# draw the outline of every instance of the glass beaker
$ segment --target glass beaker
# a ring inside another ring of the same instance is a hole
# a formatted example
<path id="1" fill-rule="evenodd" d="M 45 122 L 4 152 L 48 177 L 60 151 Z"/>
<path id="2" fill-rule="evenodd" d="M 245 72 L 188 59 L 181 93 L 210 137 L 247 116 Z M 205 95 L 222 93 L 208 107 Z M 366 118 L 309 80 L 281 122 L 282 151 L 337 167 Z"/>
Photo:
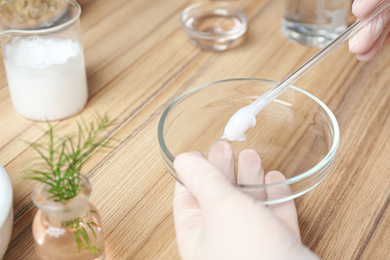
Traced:
<path id="1" fill-rule="evenodd" d="M 294 42 L 312 47 L 316 47 L 321 48 L 328 44 L 333 40 L 347 28 L 347 23 L 351 5 L 351 0 L 285 0 L 285 10 L 282 22 L 282 29 L 285 36 Z"/>
<path id="2" fill-rule="evenodd" d="M 24 117 L 37 121 L 58 120 L 71 116 L 82 110 L 88 100 L 88 92 L 79 18 L 81 11 L 79 4 L 73 0 L 11 0 L 0 6 L 0 30 L 1 46 L 7 79 L 12 103 L 15 110 Z"/>

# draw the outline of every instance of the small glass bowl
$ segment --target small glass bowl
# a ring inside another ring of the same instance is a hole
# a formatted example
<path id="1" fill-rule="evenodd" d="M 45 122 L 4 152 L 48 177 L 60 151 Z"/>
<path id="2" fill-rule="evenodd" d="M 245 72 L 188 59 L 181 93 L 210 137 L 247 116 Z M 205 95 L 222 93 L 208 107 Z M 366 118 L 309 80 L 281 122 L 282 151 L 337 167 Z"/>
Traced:
<path id="1" fill-rule="evenodd" d="M 247 140 L 242 142 L 231 142 L 237 163 L 238 153 L 244 149 L 254 149 L 260 155 L 265 172 L 276 170 L 281 172 L 287 177 L 285 181 L 268 184 L 240 183 L 235 185 L 240 189 L 249 194 L 257 194 L 267 192 L 271 189 L 285 190 L 272 198 L 254 198 L 261 200 L 265 204 L 274 204 L 295 198 L 304 194 L 320 183 L 329 172 L 334 161 L 338 147 L 340 138 L 339 127 L 336 119 L 328 107 L 314 96 L 298 88 L 291 86 L 281 95 L 258 114 L 256 118 L 257 122 L 255 126 L 247 131 Z M 210 83 L 191 90 L 176 99 L 163 113 L 158 126 L 158 136 L 162 157 L 169 172 L 176 180 L 181 182 L 173 167 L 174 158 L 180 153 L 197 150 L 207 156 L 208 151 L 213 143 L 219 140 L 230 117 L 239 109 L 249 104 L 278 83 L 273 81 L 257 79 L 230 79 Z M 279 189 L 288 185 L 288 189 Z"/>
<path id="2" fill-rule="evenodd" d="M 181 25 L 183 30 L 195 45 L 205 50 L 222 51 L 227 49 L 235 43 L 237 39 L 241 37 L 247 30 L 247 19 L 245 13 L 239 8 L 231 4 L 223 2 L 201 2 L 190 6 L 184 10 L 181 16 Z"/>

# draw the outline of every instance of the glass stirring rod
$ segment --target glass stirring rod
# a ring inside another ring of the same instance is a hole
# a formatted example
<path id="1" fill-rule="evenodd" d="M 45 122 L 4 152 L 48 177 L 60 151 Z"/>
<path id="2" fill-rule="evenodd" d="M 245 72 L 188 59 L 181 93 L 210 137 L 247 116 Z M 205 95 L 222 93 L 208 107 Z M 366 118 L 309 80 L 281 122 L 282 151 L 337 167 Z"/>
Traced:
<path id="1" fill-rule="evenodd" d="M 225 128 L 224 133 L 220 139 L 227 139 L 230 141 L 243 141 L 247 139 L 245 133 L 248 128 L 255 126 L 256 122 L 256 115 L 263 109 L 279 96 L 290 86 L 296 81 L 330 54 L 351 37 L 354 35 L 367 25 L 387 8 L 390 6 L 390 0 L 383 0 L 377 8 L 366 17 L 357 21 L 348 28 L 335 39 L 305 63 L 298 69 L 287 77 L 276 86 L 272 88 L 249 105 L 238 110 L 229 120 Z"/>

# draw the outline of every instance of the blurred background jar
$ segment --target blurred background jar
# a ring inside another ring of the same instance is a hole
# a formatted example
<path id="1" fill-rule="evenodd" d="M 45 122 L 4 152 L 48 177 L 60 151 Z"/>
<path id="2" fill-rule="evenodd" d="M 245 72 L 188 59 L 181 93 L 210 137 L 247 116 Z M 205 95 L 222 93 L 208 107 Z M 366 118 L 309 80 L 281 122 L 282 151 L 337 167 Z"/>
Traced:
<path id="1" fill-rule="evenodd" d="M 282 29 L 285 36 L 293 42 L 308 46 L 321 48 L 328 44 L 347 28 L 347 23 L 351 7 L 351 0 L 285 0 L 285 9 L 282 24 Z"/>

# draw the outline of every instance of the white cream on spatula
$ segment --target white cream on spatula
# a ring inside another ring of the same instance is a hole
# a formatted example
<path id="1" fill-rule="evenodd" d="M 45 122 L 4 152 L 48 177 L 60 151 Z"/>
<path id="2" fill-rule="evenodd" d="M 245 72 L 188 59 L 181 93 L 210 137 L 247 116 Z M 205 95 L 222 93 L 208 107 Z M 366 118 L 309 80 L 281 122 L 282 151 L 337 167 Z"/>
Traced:
<path id="1" fill-rule="evenodd" d="M 255 126 L 256 122 L 256 115 L 282 93 L 297 80 L 307 72 L 314 67 L 326 57 L 351 37 L 371 22 L 376 17 L 390 6 L 390 1 L 383 1 L 380 5 L 365 17 L 361 19 L 359 19 L 330 43 L 310 59 L 297 70 L 288 76 L 279 84 L 271 89 L 261 96 L 251 104 L 240 109 L 230 118 L 225 128 L 224 133 L 220 139 L 227 139 L 230 141 L 242 141 L 246 140 L 246 131 L 250 128 Z"/>
<path id="2" fill-rule="evenodd" d="M 273 99 L 266 98 L 266 95 L 263 95 L 249 105 L 241 108 L 232 116 L 225 127 L 224 133 L 220 139 L 227 139 L 230 141 L 246 141 L 246 131 L 250 128 L 255 126 L 256 122 L 256 115 L 268 105 Z"/>

